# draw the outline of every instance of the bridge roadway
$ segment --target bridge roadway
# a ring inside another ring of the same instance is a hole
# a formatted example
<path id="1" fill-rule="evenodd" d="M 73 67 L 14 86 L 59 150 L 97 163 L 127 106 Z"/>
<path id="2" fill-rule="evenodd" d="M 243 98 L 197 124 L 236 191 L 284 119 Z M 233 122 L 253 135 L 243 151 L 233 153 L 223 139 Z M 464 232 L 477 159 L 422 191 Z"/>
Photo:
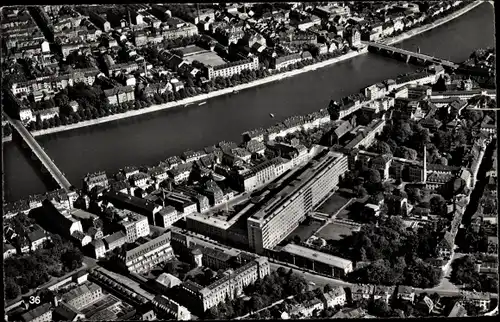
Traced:
<path id="1" fill-rule="evenodd" d="M 401 53 L 399 54 L 405 55 L 409 57 L 414 57 L 426 61 L 431 61 L 441 65 L 457 69 L 460 66 L 453 62 L 438 58 L 431 56 L 425 54 L 417 53 L 400 48 L 375 42 L 363 41 L 362 40 L 362 44 L 372 47 L 385 50 L 396 53 Z"/>
<path id="2" fill-rule="evenodd" d="M 61 188 L 62 188 L 69 192 L 72 186 L 70 183 L 61 171 L 38 143 L 32 135 L 24 126 L 21 121 L 13 119 L 4 113 L 9 122 L 12 126 L 20 135 L 24 141 L 48 171 Z"/>

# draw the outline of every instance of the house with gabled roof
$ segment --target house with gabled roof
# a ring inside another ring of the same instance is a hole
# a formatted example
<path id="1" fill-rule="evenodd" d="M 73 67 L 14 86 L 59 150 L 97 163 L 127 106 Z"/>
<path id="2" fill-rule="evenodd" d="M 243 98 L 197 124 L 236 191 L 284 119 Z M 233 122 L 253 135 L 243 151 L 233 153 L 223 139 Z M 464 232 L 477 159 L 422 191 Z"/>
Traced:
<path id="1" fill-rule="evenodd" d="M 437 250 L 439 258 L 448 259 L 450 258 L 454 248 L 454 243 L 455 239 L 451 232 L 447 231 L 446 231 L 443 237 L 439 242 L 437 246 Z"/>

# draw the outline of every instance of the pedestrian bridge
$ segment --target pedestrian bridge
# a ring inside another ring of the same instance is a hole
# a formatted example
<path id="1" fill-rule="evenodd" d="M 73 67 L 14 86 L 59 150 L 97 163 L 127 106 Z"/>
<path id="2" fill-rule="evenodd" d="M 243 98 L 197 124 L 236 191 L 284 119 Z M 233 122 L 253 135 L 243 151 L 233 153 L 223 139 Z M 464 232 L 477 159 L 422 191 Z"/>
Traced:
<path id="1" fill-rule="evenodd" d="M 429 62 L 456 69 L 460 66 L 453 62 L 428 55 L 414 52 L 400 48 L 380 43 L 376 42 L 362 41 L 362 43 L 370 48 L 373 48 L 379 51 L 385 51 L 391 54 L 399 54 L 406 58 L 406 62 L 409 62 L 410 58 L 414 58 L 424 62 Z"/>
<path id="2" fill-rule="evenodd" d="M 69 192 L 72 186 L 60 169 L 56 165 L 52 159 L 48 156 L 44 150 L 38 143 L 32 135 L 24 126 L 21 121 L 13 119 L 4 113 L 7 119 L 13 128 L 26 144 L 27 146 L 38 159 L 56 182 L 62 188 Z"/>

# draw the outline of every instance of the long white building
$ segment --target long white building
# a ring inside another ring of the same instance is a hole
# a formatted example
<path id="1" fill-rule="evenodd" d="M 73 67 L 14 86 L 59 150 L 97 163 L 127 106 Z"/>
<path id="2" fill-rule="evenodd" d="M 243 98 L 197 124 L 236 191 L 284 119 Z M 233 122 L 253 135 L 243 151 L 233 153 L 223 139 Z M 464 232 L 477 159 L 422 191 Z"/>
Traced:
<path id="1" fill-rule="evenodd" d="M 281 180 L 281 188 L 276 194 L 266 201 L 259 211 L 247 219 L 248 240 L 250 249 L 260 254 L 266 249 L 271 249 L 279 243 L 293 231 L 305 217 L 307 213 L 321 204 L 336 188 L 339 182 L 339 178 L 348 170 L 348 163 L 347 156 L 336 152 L 326 151 L 319 154 L 304 167 L 288 175 Z"/>

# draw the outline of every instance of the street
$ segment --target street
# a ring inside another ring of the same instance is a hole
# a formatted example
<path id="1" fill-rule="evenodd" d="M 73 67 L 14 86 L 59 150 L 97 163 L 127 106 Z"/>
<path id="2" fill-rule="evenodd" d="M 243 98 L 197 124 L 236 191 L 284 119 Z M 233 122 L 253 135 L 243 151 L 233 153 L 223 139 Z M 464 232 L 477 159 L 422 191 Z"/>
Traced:
<path id="1" fill-rule="evenodd" d="M 299 274 L 303 276 L 307 281 L 315 283 L 315 286 L 322 287 L 328 284 L 334 286 L 351 287 L 355 284 L 340 280 L 307 272 L 303 272 L 303 270 L 299 268 L 294 267 L 291 265 L 282 264 L 280 263 L 270 262 L 270 266 L 272 270 L 276 270 L 280 267 L 283 267 L 288 270 L 288 269 L 292 268 L 294 272 Z M 435 293 L 439 294 L 441 296 L 458 296 L 463 292 L 458 287 L 450 283 L 446 277 L 444 277 L 442 283 L 434 288 L 427 289 L 415 288 L 415 293 L 419 294 L 424 293 L 432 294 Z M 490 293 L 492 298 L 498 298 L 498 294 Z M 464 256 L 466 254 L 456 254 L 457 258 Z M 449 269 L 447 273 L 448 274 L 452 271 Z"/>
<path id="2" fill-rule="evenodd" d="M 315 283 L 315 285 L 319 287 L 323 287 L 328 284 L 335 286 L 349 287 L 353 285 L 351 283 L 340 280 L 319 275 L 308 272 L 304 272 L 302 268 L 293 267 L 293 265 L 287 265 L 279 263 L 270 262 L 270 266 L 272 270 L 277 270 L 280 266 L 288 270 L 292 268 L 294 272 L 299 274 L 304 277 L 307 281 Z"/>

